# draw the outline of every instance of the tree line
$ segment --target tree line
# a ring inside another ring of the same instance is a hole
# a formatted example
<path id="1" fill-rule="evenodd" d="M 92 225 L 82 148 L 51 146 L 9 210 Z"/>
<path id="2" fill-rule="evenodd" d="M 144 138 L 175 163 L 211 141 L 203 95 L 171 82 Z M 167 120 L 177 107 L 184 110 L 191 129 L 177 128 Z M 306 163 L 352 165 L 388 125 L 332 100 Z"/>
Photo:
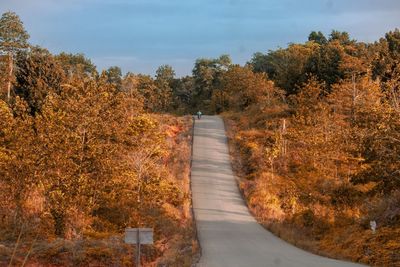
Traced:
<path id="1" fill-rule="evenodd" d="M 178 265 L 188 265 L 191 260 L 193 243 L 193 230 L 189 206 L 189 183 L 190 131 L 191 119 L 187 117 L 180 118 L 155 113 L 168 110 L 170 94 L 169 84 L 175 73 L 169 66 L 161 66 L 154 80 L 151 76 L 128 74 L 122 79 L 119 67 L 112 67 L 99 73 L 93 63 L 82 54 L 63 53 L 54 55 L 44 48 L 29 44 L 29 36 L 18 16 L 12 12 L 5 12 L 0 19 L 1 82 L 0 107 L 0 240 L 3 244 L 0 262 L 12 264 L 24 265 L 31 251 L 33 261 L 40 264 L 85 265 L 94 262 L 100 265 L 129 265 L 132 259 L 130 247 L 123 244 L 122 233 L 126 227 L 154 227 L 156 245 L 150 248 L 144 248 L 144 262 L 174 263 Z M 113 240 L 111 235 L 117 235 L 119 239 Z M 165 246 L 173 247 L 166 253 Z"/>
<path id="2" fill-rule="evenodd" d="M 400 212 L 397 207 L 400 200 L 399 152 L 400 148 L 400 116 L 398 103 L 400 95 L 399 71 L 400 31 L 395 29 L 376 42 L 369 44 L 352 40 L 347 33 L 334 31 L 327 39 L 321 32 L 312 32 L 305 44 L 291 44 L 287 47 L 264 53 L 256 53 L 246 66 L 230 66 L 223 76 L 220 89 L 214 91 L 215 101 L 228 111 L 226 116 L 238 160 L 236 164 L 242 179 L 240 185 L 253 212 L 263 224 L 280 236 L 291 242 L 316 252 L 339 258 L 346 258 L 376 266 L 396 266 L 400 262 L 399 241 Z M 370 228 L 370 222 L 376 222 L 378 229 L 375 234 Z"/>

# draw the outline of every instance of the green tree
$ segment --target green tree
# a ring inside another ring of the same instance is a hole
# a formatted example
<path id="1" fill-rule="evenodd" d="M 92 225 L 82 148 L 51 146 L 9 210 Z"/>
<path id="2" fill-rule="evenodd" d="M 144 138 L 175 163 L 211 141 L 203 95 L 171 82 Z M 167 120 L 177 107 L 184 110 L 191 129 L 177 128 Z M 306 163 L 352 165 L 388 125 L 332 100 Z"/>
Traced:
<path id="1" fill-rule="evenodd" d="M 34 114 L 40 111 L 43 104 L 49 92 L 60 93 L 62 89 L 62 83 L 65 78 L 64 72 L 58 61 L 46 50 L 36 47 L 29 53 L 20 53 L 16 61 L 18 68 L 17 67 L 16 78 L 15 93 L 27 101 L 31 113 Z"/>
<path id="2" fill-rule="evenodd" d="M 260 52 L 255 52 L 257 53 L 254 53 L 251 59 L 247 64 L 251 66 L 254 72 L 258 72 L 271 73 L 268 68 L 269 67 L 268 62 L 268 55 L 264 54 Z"/>
<path id="3" fill-rule="evenodd" d="M 144 99 L 143 98 L 143 97 L 139 91 L 138 86 L 139 88 L 139 77 L 136 75 L 132 73 L 128 72 L 125 76 L 122 81 L 122 91 L 129 95 L 132 98 L 134 98 L 141 102 L 143 104 Z"/>
<path id="4" fill-rule="evenodd" d="M 171 83 L 173 80 L 175 76 L 175 72 L 171 66 L 169 65 L 161 65 L 156 71 L 156 80 L 165 81 L 169 83 Z"/>
<path id="5" fill-rule="evenodd" d="M 122 73 L 121 69 L 117 66 L 112 66 L 105 71 L 106 76 L 109 83 L 114 85 L 119 90 L 123 89 L 122 88 Z"/>
<path id="6" fill-rule="evenodd" d="M 90 77 L 96 77 L 97 73 L 96 66 L 92 63 L 90 59 L 86 58 L 84 54 L 72 54 L 61 52 L 63 53 L 61 53 L 55 57 L 60 63 L 64 70 L 66 75 L 70 77 L 73 75 L 84 75 Z"/>
<path id="7" fill-rule="evenodd" d="M 396 29 L 385 34 L 385 38 L 381 38 L 378 43 L 375 44 L 375 57 L 372 63 L 373 71 L 373 75 L 374 79 L 379 78 L 383 82 L 385 82 L 392 79 L 393 71 L 399 63 L 400 51 L 400 30 L 396 28 Z"/>
<path id="8" fill-rule="evenodd" d="M 223 72 L 225 72 L 231 64 L 231 58 L 227 55 L 221 55 L 218 59 L 197 59 L 194 66 L 192 72 L 194 80 L 194 98 L 193 96 L 194 103 L 192 104 L 195 109 L 201 109 L 206 110 L 210 109 L 211 98 L 214 90 L 219 87 L 220 83 L 220 78 Z"/>
<path id="9" fill-rule="evenodd" d="M 141 94 L 144 100 L 144 106 L 145 110 L 150 111 L 148 112 L 155 111 L 161 106 L 161 100 L 158 96 L 157 91 L 157 86 L 154 80 L 151 76 L 147 75 L 143 75 L 139 74 L 140 75 L 137 75 L 138 82 L 137 87 L 138 92 Z"/>
<path id="10" fill-rule="evenodd" d="M 305 68 L 305 72 L 315 75 L 318 79 L 324 82 L 326 87 L 324 91 L 329 92 L 331 85 L 335 83 L 344 78 L 344 74 L 341 68 L 341 63 L 345 53 L 344 48 L 338 41 L 331 41 L 327 44 L 319 47 L 317 51 L 311 55 L 306 64 Z"/>
<path id="11" fill-rule="evenodd" d="M 332 30 L 332 31 L 329 36 L 329 41 L 338 41 L 341 45 L 345 45 L 349 44 L 356 41 L 352 40 L 351 41 L 349 34 L 346 32 L 341 32 L 336 30 Z"/>
<path id="12" fill-rule="evenodd" d="M 11 54 L 15 56 L 17 52 L 27 49 L 29 45 L 28 43 L 29 35 L 25 30 L 22 22 L 17 14 L 13 12 L 6 12 L 1 15 L 0 21 L 0 51 Z"/>
<path id="13" fill-rule="evenodd" d="M 172 104 L 174 111 L 180 114 L 184 114 L 196 112 L 195 111 L 191 104 L 195 101 L 193 99 L 194 89 L 194 80 L 192 76 L 186 76 L 181 78 L 174 80 L 172 84 L 173 104 Z"/>
<path id="14" fill-rule="evenodd" d="M 322 45 L 326 44 L 328 40 L 326 38 L 322 32 L 321 31 L 315 32 L 317 31 L 313 31 L 309 34 L 308 39 L 308 41 L 313 41 L 321 45 Z"/>
<path id="15" fill-rule="evenodd" d="M 157 88 L 157 92 L 158 96 L 160 99 L 160 106 L 158 107 L 158 111 L 166 112 L 167 111 L 171 109 L 172 101 L 172 83 L 174 79 L 175 73 L 175 72 L 171 66 L 167 65 L 161 65 L 156 71 L 156 77 L 155 81 Z"/>
<path id="16" fill-rule="evenodd" d="M 300 44 L 291 44 L 287 49 L 279 49 L 275 51 L 270 51 L 268 55 L 269 60 L 268 63 L 271 66 L 267 68 L 270 72 L 268 74 L 270 78 L 275 82 L 277 86 L 285 90 L 287 94 L 295 94 L 299 85 L 306 81 L 307 77 L 307 65 L 311 57 L 315 55 L 319 48 L 319 45 L 311 42 L 304 45 Z"/>
<path id="17" fill-rule="evenodd" d="M 9 60 L 8 69 L 7 97 L 8 102 L 10 100 L 11 94 L 11 85 L 13 73 L 14 63 L 14 59 L 17 53 L 18 52 L 27 49 L 29 45 L 28 42 L 29 37 L 28 33 L 24 30 L 23 24 L 18 15 L 13 12 L 7 12 L 3 13 L 0 19 L 0 52 L 8 54 L 8 62 Z"/>

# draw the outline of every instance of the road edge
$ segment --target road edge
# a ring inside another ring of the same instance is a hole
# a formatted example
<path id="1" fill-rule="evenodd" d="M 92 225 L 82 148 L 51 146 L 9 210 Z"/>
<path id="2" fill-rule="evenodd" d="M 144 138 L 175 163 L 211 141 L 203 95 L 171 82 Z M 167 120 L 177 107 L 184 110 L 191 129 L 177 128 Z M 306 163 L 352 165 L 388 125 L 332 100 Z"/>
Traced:
<path id="1" fill-rule="evenodd" d="M 189 167 L 190 171 L 189 172 L 189 176 L 190 198 L 190 208 L 193 224 L 193 228 L 194 234 L 193 238 L 194 240 L 197 244 L 197 250 L 194 254 L 192 258 L 192 262 L 191 266 L 193 267 L 197 266 L 200 261 L 202 254 L 202 249 L 201 244 L 199 240 L 197 225 L 196 216 L 194 210 L 193 204 L 192 185 L 192 170 L 193 156 L 194 138 L 195 120 L 196 122 L 195 116 L 192 116 L 191 138 L 190 146 L 191 146 L 190 162 Z"/>

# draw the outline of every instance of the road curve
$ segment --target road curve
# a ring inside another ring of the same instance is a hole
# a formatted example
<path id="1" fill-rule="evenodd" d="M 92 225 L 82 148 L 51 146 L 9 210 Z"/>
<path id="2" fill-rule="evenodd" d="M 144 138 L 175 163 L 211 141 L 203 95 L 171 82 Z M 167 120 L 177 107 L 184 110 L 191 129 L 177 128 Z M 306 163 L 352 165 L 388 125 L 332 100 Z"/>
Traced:
<path id="1" fill-rule="evenodd" d="M 286 267 L 312 267 L 357 266 L 361 265 L 325 258 L 306 252 L 287 243 L 278 238 L 258 224 L 250 214 L 239 192 L 231 167 L 228 151 L 227 140 L 222 119 L 217 116 L 203 116 L 200 121 L 196 119 L 195 124 L 192 169 L 192 186 L 193 206 L 202 253 L 201 259 L 197 266 L 202 267 L 257 267 L 261 266 Z"/>

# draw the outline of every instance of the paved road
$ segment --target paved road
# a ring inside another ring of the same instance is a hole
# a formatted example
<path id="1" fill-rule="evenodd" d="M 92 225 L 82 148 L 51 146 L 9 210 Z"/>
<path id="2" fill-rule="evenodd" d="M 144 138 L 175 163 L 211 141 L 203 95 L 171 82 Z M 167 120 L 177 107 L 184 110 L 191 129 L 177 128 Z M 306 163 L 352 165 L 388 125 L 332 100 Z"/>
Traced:
<path id="1" fill-rule="evenodd" d="M 259 225 L 250 214 L 239 193 L 235 179 L 232 172 L 228 152 L 227 142 L 222 119 L 217 116 L 203 116 L 201 120 L 196 120 L 194 134 L 194 140 L 192 170 L 192 181 L 193 203 L 200 244 L 202 248 L 202 256 L 198 265 L 202 267 L 250 267 L 254 266 L 305 267 L 362 266 L 355 264 L 334 260 L 314 255 L 299 249 L 281 240 Z"/>

